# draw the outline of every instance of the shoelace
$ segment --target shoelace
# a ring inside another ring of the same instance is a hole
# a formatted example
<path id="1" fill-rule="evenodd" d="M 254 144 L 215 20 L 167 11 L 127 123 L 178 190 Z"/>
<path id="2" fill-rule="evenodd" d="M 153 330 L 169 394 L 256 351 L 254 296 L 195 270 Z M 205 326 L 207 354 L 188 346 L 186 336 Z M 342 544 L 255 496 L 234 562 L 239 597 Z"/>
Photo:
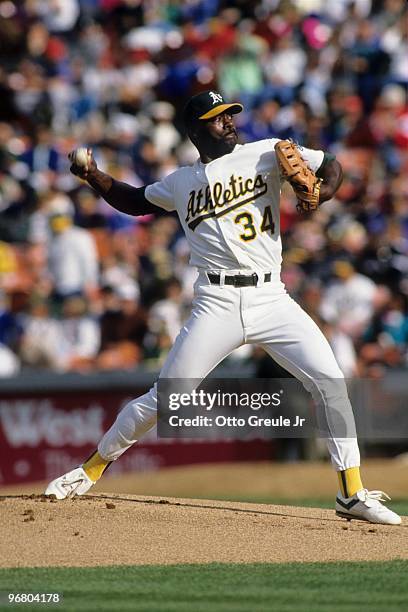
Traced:
<path id="1" fill-rule="evenodd" d="M 60 484 L 67 489 L 69 489 L 69 488 L 74 490 L 80 485 L 83 480 L 83 478 L 78 478 L 74 481 L 64 482 Z"/>
<path id="2" fill-rule="evenodd" d="M 364 489 L 365 497 L 365 501 L 369 499 L 372 500 L 382 502 L 390 501 L 392 499 L 384 492 L 379 490 L 375 490 L 371 491 Z"/>

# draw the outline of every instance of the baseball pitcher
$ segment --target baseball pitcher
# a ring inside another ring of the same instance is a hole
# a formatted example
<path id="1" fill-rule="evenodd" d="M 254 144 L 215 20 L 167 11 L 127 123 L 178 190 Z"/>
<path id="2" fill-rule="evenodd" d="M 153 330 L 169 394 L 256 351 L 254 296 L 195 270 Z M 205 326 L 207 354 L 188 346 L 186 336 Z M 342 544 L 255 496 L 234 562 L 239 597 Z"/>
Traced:
<path id="1" fill-rule="evenodd" d="M 135 216 L 156 212 L 158 208 L 177 212 L 191 249 L 191 264 L 199 270 L 191 316 L 180 332 L 160 374 L 164 378 L 203 379 L 229 354 L 244 343 L 259 345 L 311 392 L 327 422 L 327 432 L 332 431 L 330 425 L 340 413 L 347 422 L 355 423 L 344 379 L 327 340 L 316 324 L 287 293 L 280 277 L 282 257 L 279 214 L 280 189 L 283 181 L 288 180 L 295 191 L 299 210 L 313 210 L 333 196 L 342 181 L 341 165 L 333 156 L 321 151 L 298 147 L 290 142 L 271 139 L 240 145 L 233 117 L 243 109 L 240 103 L 226 103 L 218 92 L 206 91 L 191 98 L 184 109 L 184 120 L 189 137 L 198 150 L 200 156 L 193 165 L 180 168 L 159 182 L 138 188 L 117 181 L 98 169 L 90 150 L 79 149 L 70 154 L 72 172 L 85 180 L 116 210 Z M 157 393 L 155 385 L 148 393 L 128 403 L 99 443 L 97 451 L 82 465 L 51 482 L 45 492 L 61 499 L 86 493 L 101 476 L 106 468 L 155 425 L 157 416 Z M 382 503 L 387 497 L 385 493 L 364 489 L 360 475 L 360 456 L 356 436 L 337 437 L 328 433 L 327 443 L 333 466 L 338 473 L 339 489 L 335 504 L 336 513 L 340 516 L 393 525 L 400 524 L 401 518 Z"/>

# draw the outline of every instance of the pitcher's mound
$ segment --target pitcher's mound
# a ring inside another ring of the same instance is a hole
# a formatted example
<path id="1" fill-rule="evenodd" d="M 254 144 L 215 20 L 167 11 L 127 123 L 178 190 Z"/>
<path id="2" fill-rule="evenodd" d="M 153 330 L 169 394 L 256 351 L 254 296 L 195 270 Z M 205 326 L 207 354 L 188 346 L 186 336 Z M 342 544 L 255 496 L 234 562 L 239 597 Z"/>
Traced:
<path id="1" fill-rule="evenodd" d="M 259 562 L 382 560 L 408 557 L 408 525 L 405 518 L 401 526 L 393 527 L 373 525 L 362 521 L 349 522 L 339 518 L 330 510 L 232 502 L 119 495 L 96 494 L 58 502 L 41 495 L 0 497 L 0 567 L 129 565 L 228 562 L 238 563 Z"/>

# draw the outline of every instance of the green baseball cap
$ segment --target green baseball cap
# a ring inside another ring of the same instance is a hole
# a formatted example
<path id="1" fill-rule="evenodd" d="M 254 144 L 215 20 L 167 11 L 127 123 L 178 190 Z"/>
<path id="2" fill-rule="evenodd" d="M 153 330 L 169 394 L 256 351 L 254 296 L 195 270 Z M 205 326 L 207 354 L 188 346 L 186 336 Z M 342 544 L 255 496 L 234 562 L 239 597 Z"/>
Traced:
<path id="1" fill-rule="evenodd" d="M 185 123 L 188 124 L 200 120 L 205 120 L 210 119 L 228 110 L 233 114 L 239 113 L 243 110 L 243 106 L 239 103 L 229 103 L 225 102 L 222 95 L 218 92 L 212 90 L 208 90 L 192 97 L 187 103 L 183 112 L 183 118 Z"/>

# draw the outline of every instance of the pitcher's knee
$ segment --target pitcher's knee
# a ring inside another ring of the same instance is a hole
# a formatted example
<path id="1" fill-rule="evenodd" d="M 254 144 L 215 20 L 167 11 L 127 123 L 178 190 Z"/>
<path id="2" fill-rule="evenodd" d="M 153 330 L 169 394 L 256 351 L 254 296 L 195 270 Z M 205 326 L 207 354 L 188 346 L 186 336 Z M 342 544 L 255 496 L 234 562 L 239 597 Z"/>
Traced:
<path id="1" fill-rule="evenodd" d="M 319 364 L 317 368 L 315 369 L 314 378 L 330 380 L 335 380 L 344 379 L 344 375 L 337 362 L 333 354 L 332 355 L 323 360 Z"/>
<path id="2" fill-rule="evenodd" d="M 135 440 L 140 438 L 143 433 L 153 427 L 157 419 L 157 402 L 154 387 L 149 392 L 144 395 L 129 401 L 119 413 L 113 426 L 126 440 Z"/>
<path id="3" fill-rule="evenodd" d="M 128 402 L 120 413 L 138 423 L 146 421 L 155 421 L 157 418 L 157 397 L 155 387 L 153 387 L 146 394 Z"/>
<path id="4" fill-rule="evenodd" d="M 315 402 L 319 404 L 321 401 L 324 405 L 335 406 L 343 406 L 349 404 L 348 392 L 346 382 L 343 375 L 335 377 L 326 377 L 312 378 L 302 383 L 305 389 L 311 393 Z"/>

